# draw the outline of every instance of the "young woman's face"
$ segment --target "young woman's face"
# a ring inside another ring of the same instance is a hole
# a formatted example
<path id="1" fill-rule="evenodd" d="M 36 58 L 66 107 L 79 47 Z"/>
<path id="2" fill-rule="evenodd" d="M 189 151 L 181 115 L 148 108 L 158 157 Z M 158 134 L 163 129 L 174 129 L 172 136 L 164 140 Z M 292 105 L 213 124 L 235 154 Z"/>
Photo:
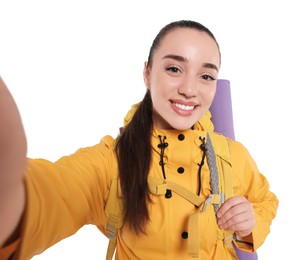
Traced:
<path id="1" fill-rule="evenodd" d="M 200 32 L 194 29 L 184 28 L 178 28 L 168 33 L 162 40 L 160 45 L 153 55 L 153 66 L 149 70 L 146 63 L 144 70 L 144 78 L 146 86 L 150 90 L 153 103 L 153 115 L 154 125 L 161 129 L 175 129 L 182 130 L 190 128 L 202 117 L 209 108 L 213 100 L 216 90 L 216 81 L 220 64 L 220 56 L 218 47 L 214 40 L 204 32 Z"/>

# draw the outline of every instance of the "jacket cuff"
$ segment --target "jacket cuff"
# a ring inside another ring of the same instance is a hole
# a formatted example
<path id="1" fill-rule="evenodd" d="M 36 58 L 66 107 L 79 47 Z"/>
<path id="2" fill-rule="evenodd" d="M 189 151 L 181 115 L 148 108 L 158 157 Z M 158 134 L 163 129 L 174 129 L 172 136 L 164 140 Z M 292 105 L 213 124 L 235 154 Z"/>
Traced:
<path id="1" fill-rule="evenodd" d="M 237 237 L 235 233 L 234 234 L 234 241 L 233 241 L 237 248 L 244 251 L 251 253 L 253 253 L 255 251 L 253 241 L 253 237 L 252 233 L 247 237 L 241 238 Z"/>

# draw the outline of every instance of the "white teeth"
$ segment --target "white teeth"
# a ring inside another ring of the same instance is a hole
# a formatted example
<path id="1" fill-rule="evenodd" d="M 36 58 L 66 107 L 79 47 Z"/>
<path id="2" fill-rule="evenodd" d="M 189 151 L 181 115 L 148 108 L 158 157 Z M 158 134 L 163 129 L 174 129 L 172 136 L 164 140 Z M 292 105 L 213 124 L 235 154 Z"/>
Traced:
<path id="1" fill-rule="evenodd" d="M 175 106 L 183 110 L 193 110 L 194 108 L 194 106 L 186 106 L 182 104 L 174 103 Z"/>

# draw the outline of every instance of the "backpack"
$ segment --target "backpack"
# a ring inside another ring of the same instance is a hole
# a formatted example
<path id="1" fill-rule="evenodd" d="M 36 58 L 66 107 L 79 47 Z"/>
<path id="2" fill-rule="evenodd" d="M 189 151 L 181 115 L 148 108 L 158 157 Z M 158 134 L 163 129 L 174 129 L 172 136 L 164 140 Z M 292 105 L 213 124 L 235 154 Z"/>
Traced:
<path id="1" fill-rule="evenodd" d="M 152 177 L 148 177 L 148 185 L 151 193 L 160 196 L 165 195 L 167 190 L 171 190 L 184 198 L 196 206 L 196 212 L 190 216 L 188 224 L 188 231 L 189 235 L 188 242 L 188 253 L 190 257 L 198 257 L 199 251 L 198 226 L 198 218 L 206 209 L 209 204 L 213 204 L 214 210 L 216 212 L 223 202 L 232 196 L 232 168 L 230 160 L 229 146 L 227 138 L 220 134 L 213 132 L 207 133 L 206 150 L 206 157 L 210 172 L 211 193 L 205 201 L 196 194 L 177 183 L 164 179 L 157 179 Z M 105 214 L 107 219 L 107 223 L 105 231 L 109 239 L 109 243 L 107 251 L 106 260 L 112 260 L 115 250 L 118 230 L 123 226 L 123 215 L 122 194 L 118 176 L 115 176 L 112 180 L 109 194 L 105 209 Z M 218 238 L 223 240 L 226 245 L 231 245 L 234 237 L 235 239 L 233 232 L 220 229 L 218 229 Z"/>

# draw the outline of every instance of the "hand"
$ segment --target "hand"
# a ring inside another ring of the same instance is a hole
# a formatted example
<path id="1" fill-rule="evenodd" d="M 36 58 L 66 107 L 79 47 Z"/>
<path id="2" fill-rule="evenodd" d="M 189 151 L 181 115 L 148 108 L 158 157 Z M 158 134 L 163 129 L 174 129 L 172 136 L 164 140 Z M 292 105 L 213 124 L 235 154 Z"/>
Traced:
<path id="1" fill-rule="evenodd" d="M 25 133 L 17 106 L 13 98 L 0 76 L 0 248 L 4 245 L 14 241 L 20 230 L 18 229 L 25 205 L 25 189 L 23 180 L 27 162 L 26 156 L 27 146 Z"/>
<path id="2" fill-rule="evenodd" d="M 252 203 L 251 203 L 243 196 L 236 196 L 227 200 L 220 208 L 217 213 L 218 223 L 219 227 L 226 230 L 233 230 L 238 237 L 242 238 L 248 236 L 252 231 L 255 225 L 255 216 Z"/>

